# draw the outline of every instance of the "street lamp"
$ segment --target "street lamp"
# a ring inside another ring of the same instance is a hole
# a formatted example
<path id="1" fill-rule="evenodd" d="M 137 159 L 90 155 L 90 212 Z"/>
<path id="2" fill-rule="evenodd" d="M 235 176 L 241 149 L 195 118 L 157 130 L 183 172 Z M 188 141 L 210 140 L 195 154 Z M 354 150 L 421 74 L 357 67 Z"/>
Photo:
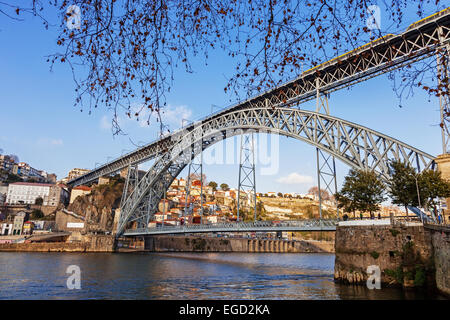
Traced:
<path id="1" fill-rule="evenodd" d="M 421 207 L 420 196 L 418 185 L 418 180 L 416 175 L 414 175 L 414 177 L 416 184 L 416 188 L 417 192 L 418 200 L 419 207 Z M 422 224 L 423 222 L 423 214 L 420 210 L 419 208 L 421 220 Z"/>

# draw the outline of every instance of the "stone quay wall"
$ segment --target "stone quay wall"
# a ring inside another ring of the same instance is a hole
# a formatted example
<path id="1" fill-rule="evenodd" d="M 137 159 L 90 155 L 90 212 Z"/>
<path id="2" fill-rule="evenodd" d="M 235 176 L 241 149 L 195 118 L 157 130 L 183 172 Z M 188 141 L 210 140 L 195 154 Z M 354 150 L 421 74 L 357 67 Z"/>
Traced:
<path id="1" fill-rule="evenodd" d="M 338 226 L 336 233 L 335 248 L 336 253 L 335 260 L 335 271 L 334 278 L 339 281 L 352 284 L 364 283 L 368 280 L 367 267 L 373 265 L 379 266 L 381 273 L 381 283 L 389 285 L 402 285 L 406 287 L 429 285 L 434 285 L 434 269 L 433 250 L 430 231 L 420 225 L 381 225 L 359 226 Z"/>
<path id="2" fill-rule="evenodd" d="M 164 252 L 170 251 L 189 252 L 258 252 L 267 253 L 274 252 L 287 253 L 301 253 L 312 252 L 317 253 L 321 252 L 326 253 L 334 252 L 334 246 L 332 242 L 312 241 L 299 241 L 255 239 L 224 238 L 191 237 L 169 236 L 154 236 L 145 238 L 145 251 Z"/>
<path id="3" fill-rule="evenodd" d="M 86 245 L 81 243 L 76 243 L 54 242 L 45 242 L 41 243 L 18 243 L 0 244 L 0 251 L 13 252 L 86 252 Z"/>
<path id="4" fill-rule="evenodd" d="M 450 297 L 450 227 L 426 225 L 425 228 L 429 230 L 431 234 L 431 238 L 433 249 L 436 277 L 436 288 L 444 294 Z"/>
<path id="5" fill-rule="evenodd" d="M 115 240 L 113 236 L 107 235 L 86 235 L 78 240 L 74 240 L 67 242 L 42 242 L 20 243 L 16 243 L 0 244 L 0 251 L 21 252 L 115 252 Z"/>

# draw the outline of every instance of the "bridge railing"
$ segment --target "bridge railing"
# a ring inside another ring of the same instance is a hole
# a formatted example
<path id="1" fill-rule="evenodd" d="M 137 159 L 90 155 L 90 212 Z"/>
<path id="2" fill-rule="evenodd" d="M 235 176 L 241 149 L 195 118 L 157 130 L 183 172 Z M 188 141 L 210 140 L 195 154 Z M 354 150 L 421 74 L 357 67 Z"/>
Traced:
<path id="1" fill-rule="evenodd" d="M 295 220 L 273 221 L 238 222 L 217 223 L 211 224 L 195 224 L 172 226 L 165 226 L 150 228 L 145 228 L 129 229 L 125 231 L 125 234 L 142 234 L 154 232 L 164 232 L 168 233 L 172 231 L 177 233 L 182 232 L 187 233 L 201 230 L 205 232 L 219 230 L 226 232 L 230 229 L 230 232 L 243 230 L 241 231 L 255 230 L 267 228 L 281 229 L 284 228 L 300 228 L 323 227 L 332 227 L 336 226 L 338 221 L 333 219 L 334 220 Z"/>

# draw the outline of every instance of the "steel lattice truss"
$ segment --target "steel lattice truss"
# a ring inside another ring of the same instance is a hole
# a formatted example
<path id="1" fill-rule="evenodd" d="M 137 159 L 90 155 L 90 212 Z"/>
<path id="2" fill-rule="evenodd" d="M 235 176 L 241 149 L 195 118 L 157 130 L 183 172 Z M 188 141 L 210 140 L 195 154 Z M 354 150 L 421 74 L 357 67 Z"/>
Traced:
<path id="1" fill-rule="evenodd" d="M 192 130 L 199 124 L 221 119 L 225 115 L 244 109 L 285 107 L 303 103 L 316 97 L 318 87 L 321 93 L 328 93 L 354 84 L 393 70 L 416 61 L 431 56 L 438 49 L 448 45 L 450 41 L 450 14 L 446 14 L 426 23 L 408 30 L 399 35 L 393 35 L 370 43 L 357 49 L 340 59 L 334 59 L 317 67 L 307 71 L 298 78 L 279 87 L 215 113 L 196 123 L 181 129 L 168 136 L 153 142 L 106 164 L 82 176 L 70 181 L 69 185 L 73 186 L 91 182 L 102 176 L 111 174 L 131 165 L 141 163 L 148 160 L 159 157 L 175 146 L 180 136 L 184 135 L 185 130 Z"/>
<path id="2" fill-rule="evenodd" d="M 316 147 L 334 156 L 353 168 L 375 170 L 383 180 L 389 179 L 389 173 L 388 164 L 390 160 L 398 160 L 407 162 L 419 172 L 425 169 L 434 167 L 434 157 L 400 141 L 360 125 L 334 117 L 310 111 L 288 108 L 261 108 L 256 109 L 244 109 L 225 114 L 202 124 L 198 124 L 190 131 L 186 130 L 185 135 L 179 135 L 178 139 L 171 149 L 157 159 L 154 164 L 140 181 L 136 187 L 122 204 L 121 215 L 117 232 L 119 236 L 124 230 L 128 223 L 136 221 L 141 226 L 156 212 L 156 208 L 165 191 L 176 177 L 191 160 L 193 156 L 215 143 L 229 137 L 240 134 L 244 131 L 267 132 L 293 137 Z"/>

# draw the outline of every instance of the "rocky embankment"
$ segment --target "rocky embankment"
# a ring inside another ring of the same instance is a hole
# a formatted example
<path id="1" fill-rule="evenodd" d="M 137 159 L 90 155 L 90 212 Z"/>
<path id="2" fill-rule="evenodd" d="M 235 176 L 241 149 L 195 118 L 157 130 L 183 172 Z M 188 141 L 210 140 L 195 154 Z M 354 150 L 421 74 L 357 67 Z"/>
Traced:
<path id="1" fill-rule="evenodd" d="M 117 177 L 113 177 L 108 184 L 94 186 L 91 193 L 87 195 L 77 197 L 72 204 L 68 205 L 68 210 L 73 212 L 81 216 L 85 217 L 87 227 L 86 231 L 112 231 L 114 219 L 113 209 L 119 208 L 124 184 L 124 179 Z"/>

